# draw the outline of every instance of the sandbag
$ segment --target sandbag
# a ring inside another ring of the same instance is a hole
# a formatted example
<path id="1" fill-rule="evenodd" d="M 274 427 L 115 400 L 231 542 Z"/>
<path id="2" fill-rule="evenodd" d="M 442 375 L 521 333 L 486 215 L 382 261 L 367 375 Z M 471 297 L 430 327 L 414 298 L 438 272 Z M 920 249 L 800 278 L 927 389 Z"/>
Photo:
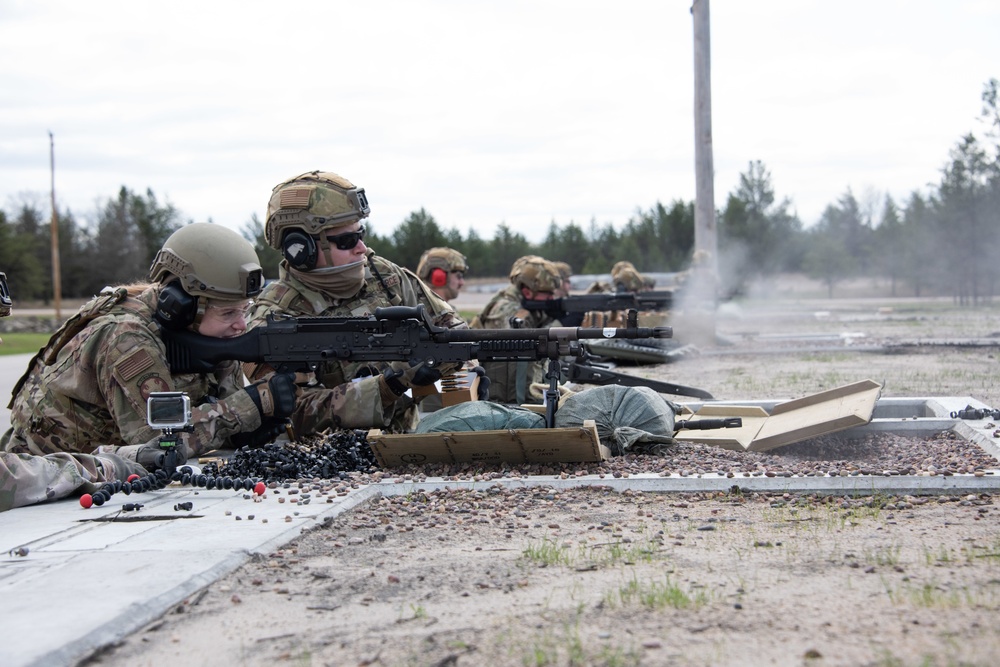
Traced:
<path id="1" fill-rule="evenodd" d="M 514 406 L 507 406 L 487 401 L 468 401 L 441 409 L 421 419 L 416 428 L 415 433 L 505 430 L 544 428 L 545 424 L 544 417 L 527 409 Z"/>
<path id="2" fill-rule="evenodd" d="M 621 455 L 625 453 L 659 453 L 668 445 L 675 443 L 675 416 L 681 412 L 680 406 L 665 399 L 651 388 L 616 385 L 609 385 L 584 390 L 567 397 L 561 401 L 555 416 L 555 427 L 572 427 L 581 426 L 585 420 L 594 420 L 602 443 L 609 447 L 613 455 Z"/>

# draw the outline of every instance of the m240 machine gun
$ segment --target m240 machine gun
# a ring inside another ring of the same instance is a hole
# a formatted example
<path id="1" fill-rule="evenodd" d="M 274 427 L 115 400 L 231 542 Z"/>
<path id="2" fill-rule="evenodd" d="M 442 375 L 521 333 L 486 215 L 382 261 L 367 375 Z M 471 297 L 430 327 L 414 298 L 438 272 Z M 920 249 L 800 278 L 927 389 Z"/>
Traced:
<path id="1" fill-rule="evenodd" d="M 371 317 L 268 318 L 265 323 L 240 336 L 223 339 L 203 336 L 192 332 L 163 329 L 161 335 L 166 347 L 168 363 L 173 373 L 208 372 L 224 360 L 266 363 L 283 373 L 314 369 L 324 360 L 367 362 L 405 361 L 413 365 L 424 364 L 428 367 L 473 360 L 510 362 L 548 360 L 546 399 L 546 425 L 552 428 L 559 399 L 560 360 L 565 357 L 580 357 L 586 354 L 580 341 L 597 339 L 670 338 L 671 327 L 633 327 L 634 318 L 623 328 L 595 328 L 555 327 L 539 329 L 449 329 L 434 325 L 421 304 L 415 307 L 397 306 L 378 308 Z"/>
<path id="2" fill-rule="evenodd" d="M 642 311 L 667 311 L 673 306 L 673 292 L 669 290 L 659 291 L 603 293 L 575 295 L 545 300 L 522 299 L 522 308 L 531 311 L 543 311 L 564 323 L 581 321 L 585 313 L 594 312 L 627 311 L 631 310 Z"/>

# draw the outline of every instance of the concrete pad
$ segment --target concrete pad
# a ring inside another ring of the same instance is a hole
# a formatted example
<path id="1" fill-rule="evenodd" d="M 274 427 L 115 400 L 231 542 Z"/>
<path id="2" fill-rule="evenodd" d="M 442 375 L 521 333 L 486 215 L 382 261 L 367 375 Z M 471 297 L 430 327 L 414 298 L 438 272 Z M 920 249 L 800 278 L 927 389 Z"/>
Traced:
<path id="1" fill-rule="evenodd" d="M 193 593 L 241 566 L 252 554 L 268 554 L 329 517 L 345 512 L 374 495 L 370 489 L 337 497 L 332 502 L 280 503 L 271 491 L 256 503 L 248 493 L 175 487 L 131 496 L 117 494 L 104 506 L 84 510 L 74 498 L 0 513 L 0 595 L 5 601 L 2 622 L 5 628 L 4 642 L 0 643 L 0 666 L 71 664 L 103 645 L 114 642 L 155 619 Z M 144 503 L 139 511 L 121 512 L 124 503 Z M 192 512 L 174 511 L 174 504 L 193 502 Z"/>

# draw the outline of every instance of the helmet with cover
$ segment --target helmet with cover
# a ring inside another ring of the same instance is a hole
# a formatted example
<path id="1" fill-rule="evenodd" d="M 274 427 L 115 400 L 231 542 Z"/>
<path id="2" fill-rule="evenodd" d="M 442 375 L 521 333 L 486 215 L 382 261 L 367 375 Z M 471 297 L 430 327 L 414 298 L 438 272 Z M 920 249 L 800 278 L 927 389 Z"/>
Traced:
<path id="1" fill-rule="evenodd" d="M 633 292 L 651 288 L 656 282 L 643 276 L 630 261 L 620 261 L 613 266 L 611 271 L 612 281 L 616 289 Z"/>
<path id="2" fill-rule="evenodd" d="M 445 247 L 437 247 L 426 250 L 421 257 L 415 273 L 424 281 L 437 285 L 437 281 L 432 282 L 433 273 L 436 269 L 445 273 L 456 271 L 464 272 L 468 271 L 466 257 L 456 250 Z"/>
<path id="3" fill-rule="evenodd" d="M 516 285 L 517 283 L 517 276 L 519 276 L 521 271 L 528 262 L 535 262 L 546 261 L 543 257 L 536 255 L 528 255 L 518 258 L 513 264 L 509 276 L 511 282 Z"/>
<path id="4" fill-rule="evenodd" d="M 550 261 L 537 256 L 527 256 L 517 260 L 512 268 L 511 281 L 517 287 L 526 287 L 534 292 L 557 292 L 562 286 L 562 278 L 558 268 Z"/>
<path id="5" fill-rule="evenodd" d="M 364 189 L 357 187 L 347 179 L 333 172 L 312 171 L 298 175 L 275 186 L 268 203 L 265 230 L 265 239 L 274 248 L 280 250 L 286 233 L 293 229 L 301 230 L 314 237 L 322 231 L 344 226 L 365 218 L 369 215 L 370 210 Z"/>
<path id="6" fill-rule="evenodd" d="M 565 281 L 569 280 L 572 276 L 572 268 L 570 264 L 566 262 L 562 261 L 554 261 L 553 263 L 557 268 L 563 280 Z"/>

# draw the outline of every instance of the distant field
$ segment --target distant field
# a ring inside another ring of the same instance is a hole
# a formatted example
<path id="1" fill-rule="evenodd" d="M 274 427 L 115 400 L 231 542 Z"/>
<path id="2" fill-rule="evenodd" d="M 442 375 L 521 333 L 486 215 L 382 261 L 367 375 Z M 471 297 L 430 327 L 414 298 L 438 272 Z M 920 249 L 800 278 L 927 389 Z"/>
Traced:
<path id="1" fill-rule="evenodd" d="M 0 337 L 2 344 L 0 344 L 0 355 L 10 355 L 28 353 L 35 353 L 46 343 L 49 338 L 49 334 L 33 333 L 2 333 Z"/>

